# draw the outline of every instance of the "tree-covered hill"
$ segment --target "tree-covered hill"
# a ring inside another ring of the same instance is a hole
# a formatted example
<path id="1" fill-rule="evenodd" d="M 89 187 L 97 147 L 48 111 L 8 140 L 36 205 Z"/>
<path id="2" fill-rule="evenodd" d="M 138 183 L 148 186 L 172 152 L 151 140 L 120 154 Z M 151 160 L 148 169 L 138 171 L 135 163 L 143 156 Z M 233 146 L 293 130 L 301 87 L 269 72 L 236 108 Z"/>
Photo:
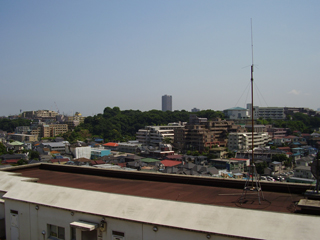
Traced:
<path id="1" fill-rule="evenodd" d="M 84 138 L 84 136 L 89 137 L 89 136 L 102 138 L 106 141 L 123 141 L 135 139 L 135 135 L 138 130 L 147 126 L 166 125 L 173 122 L 187 122 L 189 119 L 189 115 L 193 113 L 183 110 L 170 112 L 170 111 L 165 112 L 158 110 L 152 110 L 143 112 L 138 110 L 126 110 L 122 111 L 117 107 L 112 108 L 106 107 L 102 114 L 98 114 L 94 116 L 90 116 L 86 118 L 84 123 L 77 127 L 74 132 L 65 134 L 62 136 L 72 142 L 78 139 Z M 207 118 L 210 120 L 217 117 L 223 118 L 223 113 L 218 111 L 208 110 L 198 112 L 194 113 L 198 116 Z"/>
<path id="2" fill-rule="evenodd" d="M 315 131 L 319 131 L 320 125 L 320 117 L 319 115 L 313 116 L 309 116 L 305 114 L 301 113 L 294 113 L 296 114 L 286 116 L 286 119 L 282 120 L 261 119 L 257 120 L 258 123 L 263 124 L 270 124 L 274 126 L 274 127 L 285 128 L 289 128 L 291 135 L 294 131 L 298 131 L 302 133 L 311 133 Z"/>
<path id="3" fill-rule="evenodd" d="M 8 132 L 14 132 L 16 127 L 21 126 L 30 126 L 31 120 L 20 118 L 11 120 L 6 118 L 2 118 L 1 120 L 0 118 L 0 130 L 2 130 Z"/>

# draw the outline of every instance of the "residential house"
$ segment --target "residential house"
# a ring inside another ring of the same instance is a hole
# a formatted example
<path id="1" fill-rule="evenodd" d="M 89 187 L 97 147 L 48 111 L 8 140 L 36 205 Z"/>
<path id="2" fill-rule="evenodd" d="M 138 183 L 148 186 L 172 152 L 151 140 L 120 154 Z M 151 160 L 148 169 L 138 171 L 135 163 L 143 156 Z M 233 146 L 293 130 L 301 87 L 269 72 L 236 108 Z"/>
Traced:
<path id="1" fill-rule="evenodd" d="M 301 178 L 310 179 L 314 179 L 314 177 L 311 171 L 311 166 L 299 166 L 294 169 L 294 177 Z"/>

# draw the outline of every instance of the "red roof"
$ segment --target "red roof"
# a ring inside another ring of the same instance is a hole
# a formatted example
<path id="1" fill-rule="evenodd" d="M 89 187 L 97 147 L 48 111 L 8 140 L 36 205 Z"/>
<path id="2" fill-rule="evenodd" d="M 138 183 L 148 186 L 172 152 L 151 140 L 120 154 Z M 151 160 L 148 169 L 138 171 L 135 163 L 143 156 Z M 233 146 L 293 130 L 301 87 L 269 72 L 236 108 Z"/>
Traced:
<path id="1" fill-rule="evenodd" d="M 119 146 L 119 144 L 113 142 L 109 142 L 102 145 L 104 146 L 115 147 Z"/>
<path id="2" fill-rule="evenodd" d="M 168 160 L 162 160 L 161 162 L 165 167 L 169 167 L 178 165 L 182 163 L 182 161 L 178 161 Z"/>
<path id="3" fill-rule="evenodd" d="M 284 138 L 288 139 L 297 138 L 297 136 L 291 135 L 285 137 Z"/>
<path id="4" fill-rule="evenodd" d="M 117 165 L 121 167 L 126 167 L 126 163 L 118 163 Z"/>
<path id="5" fill-rule="evenodd" d="M 21 159 L 7 159 L 9 160 L 4 160 L 3 163 L 16 163 Z"/>
<path id="6" fill-rule="evenodd" d="M 279 147 L 276 149 L 285 150 L 290 150 L 290 147 Z"/>
<path id="7" fill-rule="evenodd" d="M 243 161 L 248 161 L 250 159 L 246 159 L 236 158 L 230 158 L 230 160 L 234 160 Z"/>
<path id="8" fill-rule="evenodd" d="M 91 164 L 95 165 L 104 164 L 106 163 L 102 160 L 91 160 Z"/>

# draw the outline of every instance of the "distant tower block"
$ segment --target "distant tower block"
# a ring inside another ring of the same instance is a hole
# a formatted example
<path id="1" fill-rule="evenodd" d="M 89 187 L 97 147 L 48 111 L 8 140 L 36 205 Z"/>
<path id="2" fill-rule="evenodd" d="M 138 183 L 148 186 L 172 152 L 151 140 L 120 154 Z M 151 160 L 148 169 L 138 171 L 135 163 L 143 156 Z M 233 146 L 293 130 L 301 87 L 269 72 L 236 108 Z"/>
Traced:
<path id="1" fill-rule="evenodd" d="M 172 96 L 170 95 L 166 95 L 162 96 L 162 111 L 172 111 Z"/>

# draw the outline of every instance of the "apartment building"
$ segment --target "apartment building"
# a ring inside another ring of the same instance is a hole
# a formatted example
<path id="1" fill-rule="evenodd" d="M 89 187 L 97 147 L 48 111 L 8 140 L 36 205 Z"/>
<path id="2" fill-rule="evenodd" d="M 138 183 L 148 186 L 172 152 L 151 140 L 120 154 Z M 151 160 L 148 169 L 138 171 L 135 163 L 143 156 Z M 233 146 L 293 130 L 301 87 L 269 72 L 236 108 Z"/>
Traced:
<path id="1" fill-rule="evenodd" d="M 233 132 L 234 133 L 229 133 L 228 138 L 228 143 L 227 145 L 229 150 L 247 150 L 252 148 L 252 133 L 250 132 L 245 133 Z M 269 133 L 254 132 L 253 135 L 253 139 L 254 147 L 261 147 L 266 146 L 266 145 L 271 139 L 271 137 L 267 134 Z"/>
<path id="2" fill-rule="evenodd" d="M 137 140 L 144 145 L 159 146 L 160 142 L 161 144 L 165 138 L 169 138 L 173 143 L 174 141 L 174 129 L 179 128 L 183 128 L 183 126 L 180 122 L 175 124 L 171 124 L 164 126 L 147 126 L 143 129 L 139 129 L 137 133 L 136 134 L 136 140 Z"/>
<path id="3" fill-rule="evenodd" d="M 243 131 L 240 125 L 235 125 L 233 121 L 229 121 L 218 119 L 212 121 L 208 121 L 204 118 L 199 118 L 195 115 L 190 115 L 189 123 L 183 128 L 178 128 L 174 130 L 174 144 L 178 149 L 183 150 L 195 150 L 202 151 L 206 147 L 211 147 L 217 145 L 222 147 L 226 147 L 227 143 L 227 137 L 228 133 L 233 132 L 238 132 Z"/>
<path id="4" fill-rule="evenodd" d="M 68 125 L 66 124 L 48 124 L 50 125 L 44 124 L 40 124 L 36 126 L 35 126 L 31 129 L 31 133 L 32 135 L 36 135 L 39 137 L 44 138 L 55 137 L 65 133 L 68 131 Z"/>
<path id="5" fill-rule="evenodd" d="M 54 111 L 48 110 L 38 110 L 36 111 L 26 111 L 22 113 L 22 117 L 25 118 L 29 119 L 42 118 L 51 118 L 55 119 L 56 117 L 59 113 Z"/>
<path id="6" fill-rule="evenodd" d="M 72 116 L 65 116 L 64 119 L 64 123 L 68 125 L 68 129 L 74 129 L 74 128 L 82 123 L 84 123 L 84 121 L 86 117 L 83 117 L 81 113 L 77 112 Z"/>
<path id="7" fill-rule="evenodd" d="M 235 107 L 233 108 L 227 109 L 223 111 L 224 114 L 227 119 L 233 120 L 244 119 L 248 119 L 249 117 L 249 113 L 248 109 L 243 108 L 239 107 Z"/>
<path id="8" fill-rule="evenodd" d="M 11 139 L 22 142 L 34 142 L 38 140 L 38 137 L 36 135 L 24 134 L 11 134 L 10 136 L 10 140 Z"/>
<path id="9" fill-rule="evenodd" d="M 271 119 L 278 120 L 285 119 L 286 115 L 285 116 L 285 111 L 283 107 L 263 107 L 255 106 L 253 107 L 254 115 L 254 119 L 258 119 L 260 118 L 267 119 Z M 252 105 L 253 104 L 249 103 L 247 105 L 248 112 L 249 110 L 249 114 L 250 118 L 252 116 L 251 111 L 252 113 Z"/>

